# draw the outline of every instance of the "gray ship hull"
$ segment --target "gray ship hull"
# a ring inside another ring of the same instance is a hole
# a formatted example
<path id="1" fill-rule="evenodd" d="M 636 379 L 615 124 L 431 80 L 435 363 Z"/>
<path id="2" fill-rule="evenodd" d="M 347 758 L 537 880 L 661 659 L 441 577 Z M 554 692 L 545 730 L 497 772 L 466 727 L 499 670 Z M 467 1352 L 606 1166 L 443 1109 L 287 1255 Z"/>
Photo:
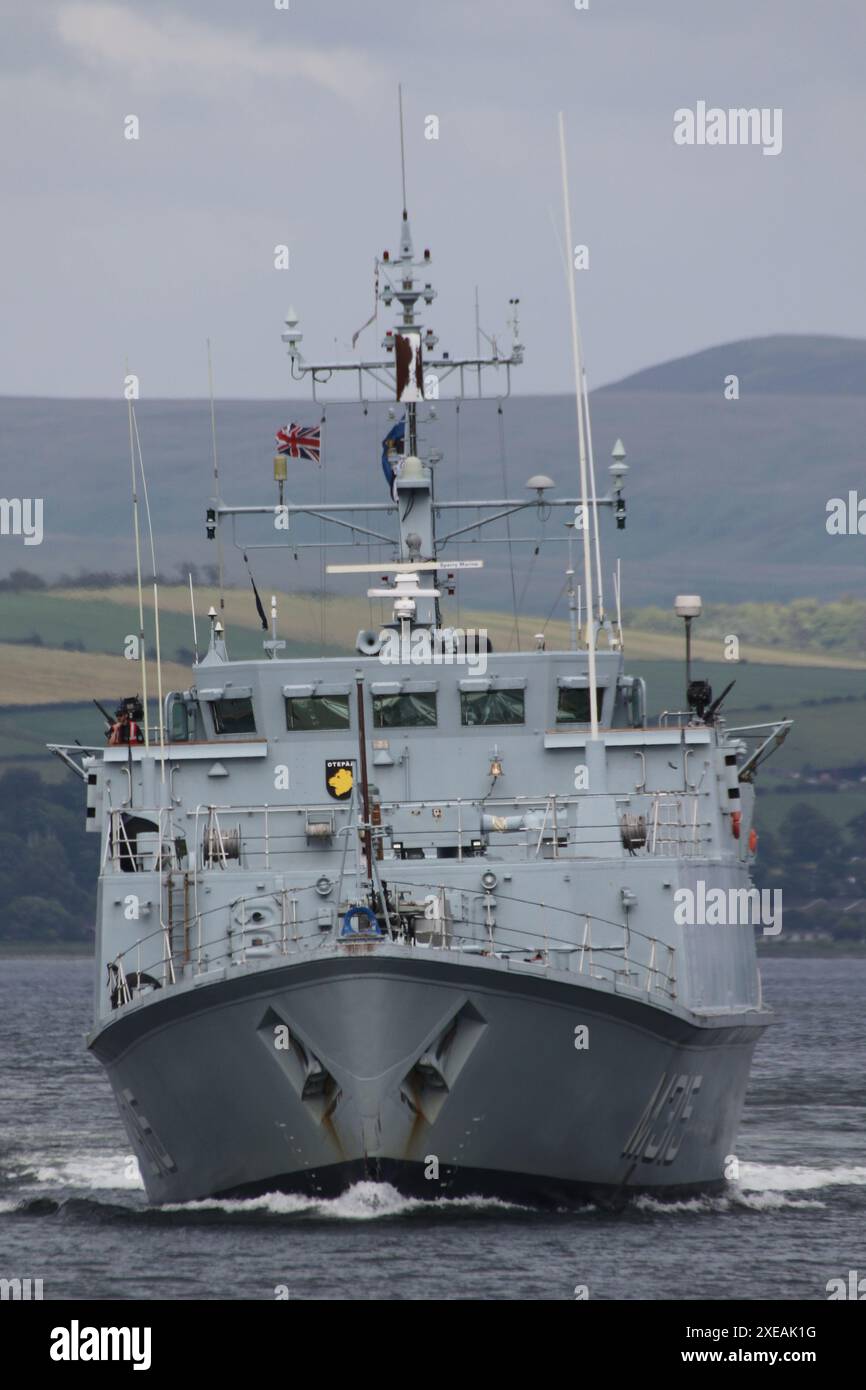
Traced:
<path id="1" fill-rule="evenodd" d="M 751 1056 L 769 1015 L 753 1008 L 694 1012 L 673 1004 L 660 1006 L 638 990 L 536 964 L 379 943 L 305 951 L 303 961 L 265 960 L 202 976 L 141 997 L 94 1031 L 88 1043 L 108 1072 L 151 1201 L 159 1203 L 287 1190 L 328 1197 L 365 1178 L 389 1182 L 407 1194 L 429 1198 L 478 1194 L 536 1203 L 581 1199 L 622 1200 L 635 1191 L 671 1196 L 719 1188 L 730 1170 Z"/>

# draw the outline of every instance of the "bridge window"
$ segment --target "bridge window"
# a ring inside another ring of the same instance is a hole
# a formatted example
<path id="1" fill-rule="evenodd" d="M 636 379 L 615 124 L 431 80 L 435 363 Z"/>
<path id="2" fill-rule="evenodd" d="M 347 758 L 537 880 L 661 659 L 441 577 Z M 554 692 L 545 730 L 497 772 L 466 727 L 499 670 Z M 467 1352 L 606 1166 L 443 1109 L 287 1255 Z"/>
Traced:
<path id="1" fill-rule="evenodd" d="M 180 695 L 172 693 L 168 696 L 169 704 L 169 716 L 168 720 L 169 732 L 169 738 L 171 742 L 184 742 L 189 740 L 191 735 L 190 724 L 190 708 Z"/>
<path id="2" fill-rule="evenodd" d="M 408 727 L 427 727 L 436 726 L 437 720 L 436 694 L 432 692 L 373 695 L 373 720 L 375 728 Z"/>
<path id="3" fill-rule="evenodd" d="M 349 696 L 336 694 L 285 697 L 287 729 L 292 730 L 334 730 L 350 728 L 349 707 Z"/>
<path id="4" fill-rule="evenodd" d="M 472 726 L 494 724 L 523 724 L 525 720 L 525 698 L 523 689 L 490 689 L 475 691 L 460 691 L 461 711 L 461 721 L 464 726 Z"/>
<path id="5" fill-rule="evenodd" d="M 211 704 L 216 732 L 220 734 L 233 734 L 254 733 L 256 729 L 252 699 L 248 697 L 214 699 Z"/>
<path id="6" fill-rule="evenodd" d="M 591 723 L 590 692 L 588 687 L 576 688 L 559 687 L 556 714 L 556 723 L 578 723 L 587 724 Z M 601 720 L 604 692 L 604 687 L 596 689 L 596 701 L 597 719 Z"/>

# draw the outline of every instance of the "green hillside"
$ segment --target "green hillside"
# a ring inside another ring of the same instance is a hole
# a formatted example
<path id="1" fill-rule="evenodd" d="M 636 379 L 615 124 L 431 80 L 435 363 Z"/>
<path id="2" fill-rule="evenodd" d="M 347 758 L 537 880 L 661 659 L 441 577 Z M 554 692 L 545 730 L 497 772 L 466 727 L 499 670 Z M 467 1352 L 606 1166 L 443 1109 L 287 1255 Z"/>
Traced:
<path id="1" fill-rule="evenodd" d="M 866 390 L 866 341 L 819 335 L 773 335 L 719 345 L 642 370 L 603 388 L 609 391 L 675 391 L 715 392 L 725 377 L 732 373 L 738 375 L 741 391 L 766 394 L 863 395 Z"/>
<path id="2" fill-rule="evenodd" d="M 788 740 L 759 774 L 757 816 L 760 846 L 756 875 L 760 886 L 783 886 L 789 922 L 811 931 L 817 923 L 805 905 L 826 898 L 831 906 L 818 909 L 818 923 L 850 945 L 866 927 L 866 918 L 845 910 L 866 892 L 866 768 L 866 677 L 859 640 L 862 603 L 820 605 L 804 603 L 710 607 L 696 628 L 693 672 L 709 679 L 717 695 L 732 679 L 736 682 L 723 708 L 730 726 L 791 718 L 796 722 Z M 0 879 L 0 942 L 86 942 L 91 934 L 98 838 L 84 834 L 82 785 L 44 747 L 51 741 L 102 745 L 105 723 L 89 698 L 100 691 L 119 696 L 137 684 L 138 668 L 117 654 L 125 636 L 138 627 L 134 592 L 123 586 L 105 591 L 47 589 L 0 594 L 0 833 L 6 852 Z M 681 626 L 663 610 L 635 610 L 627 624 L 627 669 L 647 680 L 650 718 L 683 705 L 685 675 Z M 366 600 L 331 600 L 324 615 L 316 597 L 284 595 L 280 601 L 281 625 L 290 638 L 290 656 L 351 650 L 354 632 L 371 618 Z M 165 662 L 166 679 L 186 682 L 190 626 L 183 587 L 165 587 L 161 601 L 164 652 L 186 661 Z M 226 614 L 232 655 L 260 657 L 262 635 L 248 588 L 226 593 Z M 514 632 L 507 613 L 463 612 L 464 623 L 489 624 L 495 646 L 506 650 Z M 737 663 L 707 659 L 721 649 L 721 637 L 732 630 L 740 635 L 745 659 Z M 44 693 L 47 666 L 75 696 L 40 705 L 33 700 Z M 567 646 L 567 624 L 557 617 L 546 628 L 550 642 Z M 54 867 L 50 886 L 40 868 L 48 855 Z M 538 631 L 544 620 L 526 618 L 523 633 Z M 861 659 L 860 667 L 833 664 Z"/>
<path id="3" fill-rule="evenodd" d="M 605 584 L 617 557 L 621 558 L 625 605 L 669 605 L 676 591 L 700 592 L 708 604 L 863 597 L 863 537 L 827 534 L 827 501 L 864 488 L 863 440 L 866 435 L 866 342 L 806 335 L 732 342 L 667 363 L 592 393 L 592 422 L 599 487 L 607 490 L 609 454 L 618 435 L 628 448 L 627 529 L 617 532 L 606 513 L 602 525 Z M 23 565 L 52 580 L 90 568 L 128 573 L 134 563 L 128 471 L 117 464 L 129 453 L 124 402 L 0 399 L 0 469 L 26 457 L 29 491 L 46 500 L 44 545 L 30 549 L 9 537 L 0 556 L 0 577 Z M 422 424 L 422 444 L 442 454 L 435 465 L 437 498 L 508 495 L 523 498 L 530 474 L 548 473 L 562 495 L 573 495 L 578 484 L 574 404 L 568 396 L 514 396 L 501 401 L 437 402 L 437 417 Z M 137 414 L 148 470 L 158 563 L 172 575 L 216 563 L 216 546 L 205 538 L 204 517 L 212 489 L 207 402 L 142 400 Z M 376 503 L 387 499 L 380 466 L 381 441 L 390 425 L 387 401 L 328 405 L 325 415 L 323 465 L 292 469 L 288 487 L 292 502 L 317 506 L 330 501 Z M 271 455 L 274 429 L 285 420 L 286 402 L 280 400 L 216 402 L 223 497 L 238 504 L 274 502 Z M 526 587 L 522 609 L 546 615 L 561 587 L 566 560 L 560 513 L 542 516 L 533 507 L 512 526 L 516 569 Z M 311 592 L 319 587 L 321 556 L 310 548 L 324 534 L 320 521 L 300 518 L 283 546 L 251 555 L 259 588 Z M 466 608 L 508 610 L 511 589 L 504 524 L 487 533 L 502 543 L 483 550 L 456 540 L 454 559 L 484 553 L 485 569 L 458 581 Z M 249 516 L 225 547 L 229 583 L 247 583 L 240 546 L 273 539 Z M 388 547 L 354 546 L 356 559 L 377 561 Z M 725 399 L 724 382 L 732 374 L 740 379 L 739 399 Z M 65 467 L 57 467 L 56 439 L 65 440 Z M 331 593 L 350 594 L 350 584 L 328 580 Z M 182 629 L 174 644 L 190 645 Z M 329 538 L 347 542 L 333 527 Z"/>

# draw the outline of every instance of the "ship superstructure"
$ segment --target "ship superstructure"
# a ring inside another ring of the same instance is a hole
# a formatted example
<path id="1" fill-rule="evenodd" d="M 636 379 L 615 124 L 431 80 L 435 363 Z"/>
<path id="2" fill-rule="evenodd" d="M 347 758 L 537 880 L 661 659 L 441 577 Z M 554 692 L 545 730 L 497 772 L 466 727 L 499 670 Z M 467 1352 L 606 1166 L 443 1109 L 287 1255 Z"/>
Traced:
<path id="1" fill-rule="evenodd" d="M 573 619 L 568 650 L 491 651 L 485 636 L 449 625 L 447 591 L 459 566 L 448 546 L 500 519 L 557 507 L 589 547 L 600 515 L 624 523 L 624 450 L 616 447 L 610 495 L 555 496 L 549 477 L 530 478 L 526 497 L 455 500 L 434 496 L 434 467 L 419 441 L 418 411 L 449 380 L 459 394 L 491 371 L 501 383 L 522 360 L 516 304 L 509 352 L 452 360 L 418 320 L 420 303 L 433 301 L 428 252 L 416 260 L 405 208 L 398 256 L 381 258 L 381 299 L 400 311 L 376 361 L 306 363 L 294 314 L 284 334 L 295 378 L 319 386 L 340 374 L 389 382 L 406 437 L 385 499 L 315 507 L 292 504 L 278 464 L 278 503 L 210 504 L 207 527 L 219 539 L 243 516 L 276 531 L 311 513 L 360 543 L 390 543 L 390 561 L 339 566 L 392 608 L 381 629 L 359 631 L 356 651 L 341 658 L 285 659 L 275 632 L 260 660 L 232 661 L 219 609 L 211 610 L 209 650 L 192 670 L 189 688 L 166 694 L 159 729 L 100 750 L 56 749 L 86 777 L 88 828 L 101 837 L 92 1051 L 106 1069 L 152 1202 L 290 1189 L 328 1195 L 366 1177 L 424 1196 L 490 1193 L 530 1200 L 700 1190 L 722 1185 L 733 1152 L 753 1047 L 770 1017 L 762 1005 L 753 926 L 682 921 L 677 894 L 716 891 L 749 900 L 754 769 L 786 728 L 729 729 L 702 681 L 690 684 L 689 707 L 648 723 L 644 681 L 625 673 L 621 626 L 590 601 Z"/>

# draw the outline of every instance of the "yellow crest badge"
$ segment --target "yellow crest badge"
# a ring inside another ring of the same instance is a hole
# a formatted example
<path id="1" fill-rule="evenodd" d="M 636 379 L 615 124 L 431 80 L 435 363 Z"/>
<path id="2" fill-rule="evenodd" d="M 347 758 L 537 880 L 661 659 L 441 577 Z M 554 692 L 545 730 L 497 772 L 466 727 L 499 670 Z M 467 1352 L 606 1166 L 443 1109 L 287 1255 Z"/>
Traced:
<path id="1" fill-rule="evenodd" d="M 351 796 L 354 784 L 354 760 L 338 759 L 326 760 L 325 767 L 325 781 L 328 794 L 334 799 L 341 801 L 347 799 Z"/>

